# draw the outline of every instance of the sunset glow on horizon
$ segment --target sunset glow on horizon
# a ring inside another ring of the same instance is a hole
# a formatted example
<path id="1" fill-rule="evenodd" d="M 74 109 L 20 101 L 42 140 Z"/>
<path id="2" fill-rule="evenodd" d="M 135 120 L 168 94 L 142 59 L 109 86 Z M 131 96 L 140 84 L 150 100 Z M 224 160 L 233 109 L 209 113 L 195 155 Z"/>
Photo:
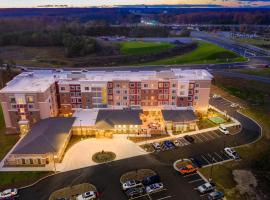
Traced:
<path id="1" fill-rule="evenodd" d="M 0 8 L 11 8 L 36 7 L 50 5 L 65 5 L 71 7 L 79 7 L 102 6 L 106 6 L 129 5 L 158 5 L 165 4 L 170 5 L 168 4 L 175 5 L 217 5 L 229 7 L 250 6 L 248 7 L 265 6 L 270 6 L 270 0 L 262 0 L 258 1 L 256 0 L 252 1 L 246 0 L 102 0 L 98 1 L 88 0 L 11 0 L 9 1 L 4 1 L 0 2 Z"/>

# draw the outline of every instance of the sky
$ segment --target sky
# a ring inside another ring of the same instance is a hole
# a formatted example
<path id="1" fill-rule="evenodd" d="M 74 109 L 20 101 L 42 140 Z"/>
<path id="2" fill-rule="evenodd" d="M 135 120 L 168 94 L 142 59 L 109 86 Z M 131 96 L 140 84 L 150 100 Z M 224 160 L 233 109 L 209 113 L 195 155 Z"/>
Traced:
<path id="1" fill-rule="evenodd" d="M 0 8 L 27 7 L 35 7 L 45 5 L 65 5 L 78 7 L 93 6 L 104 6 L 123 5 L 146 4 L 148 5 L 163 4 L 213 4 L 232 7 L 241 6 L 252 6 L 270 5 L 270 0 L 0 0 Z"/>

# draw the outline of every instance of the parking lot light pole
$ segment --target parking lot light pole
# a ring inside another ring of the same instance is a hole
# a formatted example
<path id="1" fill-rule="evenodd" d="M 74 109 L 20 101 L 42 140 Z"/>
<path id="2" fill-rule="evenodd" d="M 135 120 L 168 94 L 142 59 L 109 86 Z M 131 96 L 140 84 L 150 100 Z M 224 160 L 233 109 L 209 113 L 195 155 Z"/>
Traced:
<path id="1" fill-rule="evenodd" d="M 211 162 L 212 162 L 210 174 L 209 182 L 212 182 L 212 179 L 213 175 L 212 177 L 213 173 L 214 159 L 213 155 L 211 158 L 212 158 Z"/>

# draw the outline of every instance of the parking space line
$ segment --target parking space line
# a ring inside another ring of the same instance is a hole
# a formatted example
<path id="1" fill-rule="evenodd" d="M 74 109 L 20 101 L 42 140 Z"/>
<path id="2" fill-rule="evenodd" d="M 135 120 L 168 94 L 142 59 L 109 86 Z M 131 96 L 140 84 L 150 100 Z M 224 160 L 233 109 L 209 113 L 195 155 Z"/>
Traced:
<path id="1" fill-rule="evenodd" d="M 225 157 L 229 159 L 232 159 L 223 151 L 220 152 L 225 156 L 223 157 Z"/>
<path id="2" fill-rule="evenodd" d="M 215 131 L 212 131 L 213 134 L 218 137 L 220 137 L 222 136 Z"/>
<path id="3" fill-rule="evenodd" d="M 163 197 L 156 200 L 161 200 L 171 198 L 173 196 L 165 196 L 167 197 Z"/>
<path id="4" fill-rule="evenodd" d="M 199 140 L 199 141 L 204 142 L 198 135 L 193 135 L 193 137 L 194 137 Z"/>
<path id="5" fill-rule="evenodd" d="M 224 160 L 218 153 L 214 152 L 214 154 L 218 156 L 221 160 Z"/>
<path id="6" fill-rule="evenodd" d="M 202 178 L 194 180 L 187 182 L 190 183 L 197 182 L 203 180 Z"/>
<path id="7" fill-rule="evenodd" d="M 213 163 L 213 160 L 216 164 L 218 162 L 212 155 L 208 153 L 207 155 L 211 158 L 211 163 Z"/>
<path id="8" fill-rule="evenodd" d="M 191 173 L 193 174 L 188 174 L 183 176 L 183 177 L 187 177 L 196 175 L 198 173 Z"/>
<path id="9" fill-rule="evenodd" d="M 202 155 L 201 156 L 208 164 L 212 164 Z"/>
<path id="10" fill-rule="evenodd" d="M 140 198 L 146 196 L 148 196 L 150 200 L 152 199 L 149 194 L 145 194 L 137 197 L 131 198 L 128 199 L 131 200 L 132 200 Z"/>
<path id="11" fill-rule="evenodd" d="M 215 137 L 208 132 L 207 132 L 204 134 L 208 136 L 212 139 L 215 139 Z"/>
<path id="12" fill-rule="evenodd" d="M 211 140 L 208 138 L 203 134 L 199 135 L 204 138 L 205 138 L 206 141 Z"/>

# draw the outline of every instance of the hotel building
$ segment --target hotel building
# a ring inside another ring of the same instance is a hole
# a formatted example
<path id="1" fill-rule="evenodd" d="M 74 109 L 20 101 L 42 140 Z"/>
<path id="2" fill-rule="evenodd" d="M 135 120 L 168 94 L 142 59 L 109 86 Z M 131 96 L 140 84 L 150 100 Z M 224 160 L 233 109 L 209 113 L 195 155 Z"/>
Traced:
<path id="1" fill-rule="evenodd" d="M 125 71 L 85 71 L 39 70 L 21 73 L 9 82 L 0 92 L 0 100 L 7 129 L 11 132 L 21 132 L 23 138 L 6 160 L 4 165 L 11 166 L 44 166 L 52 161 L 61 162 L 71 135 L 94 135 L 98 137 L 111 137 L 115 134 L 132 134 L 136 136 L 143 134 L 165 134 L 169 132 L 183 132 L 197 129 L 196 124 L 197 120 L 196 113 L 206 113 L 208 109 L 210 90 L 212 75 L 205 70 L 190 70 L 172 69 L 164 71 L 141 71 L 137 72 Z"/>

